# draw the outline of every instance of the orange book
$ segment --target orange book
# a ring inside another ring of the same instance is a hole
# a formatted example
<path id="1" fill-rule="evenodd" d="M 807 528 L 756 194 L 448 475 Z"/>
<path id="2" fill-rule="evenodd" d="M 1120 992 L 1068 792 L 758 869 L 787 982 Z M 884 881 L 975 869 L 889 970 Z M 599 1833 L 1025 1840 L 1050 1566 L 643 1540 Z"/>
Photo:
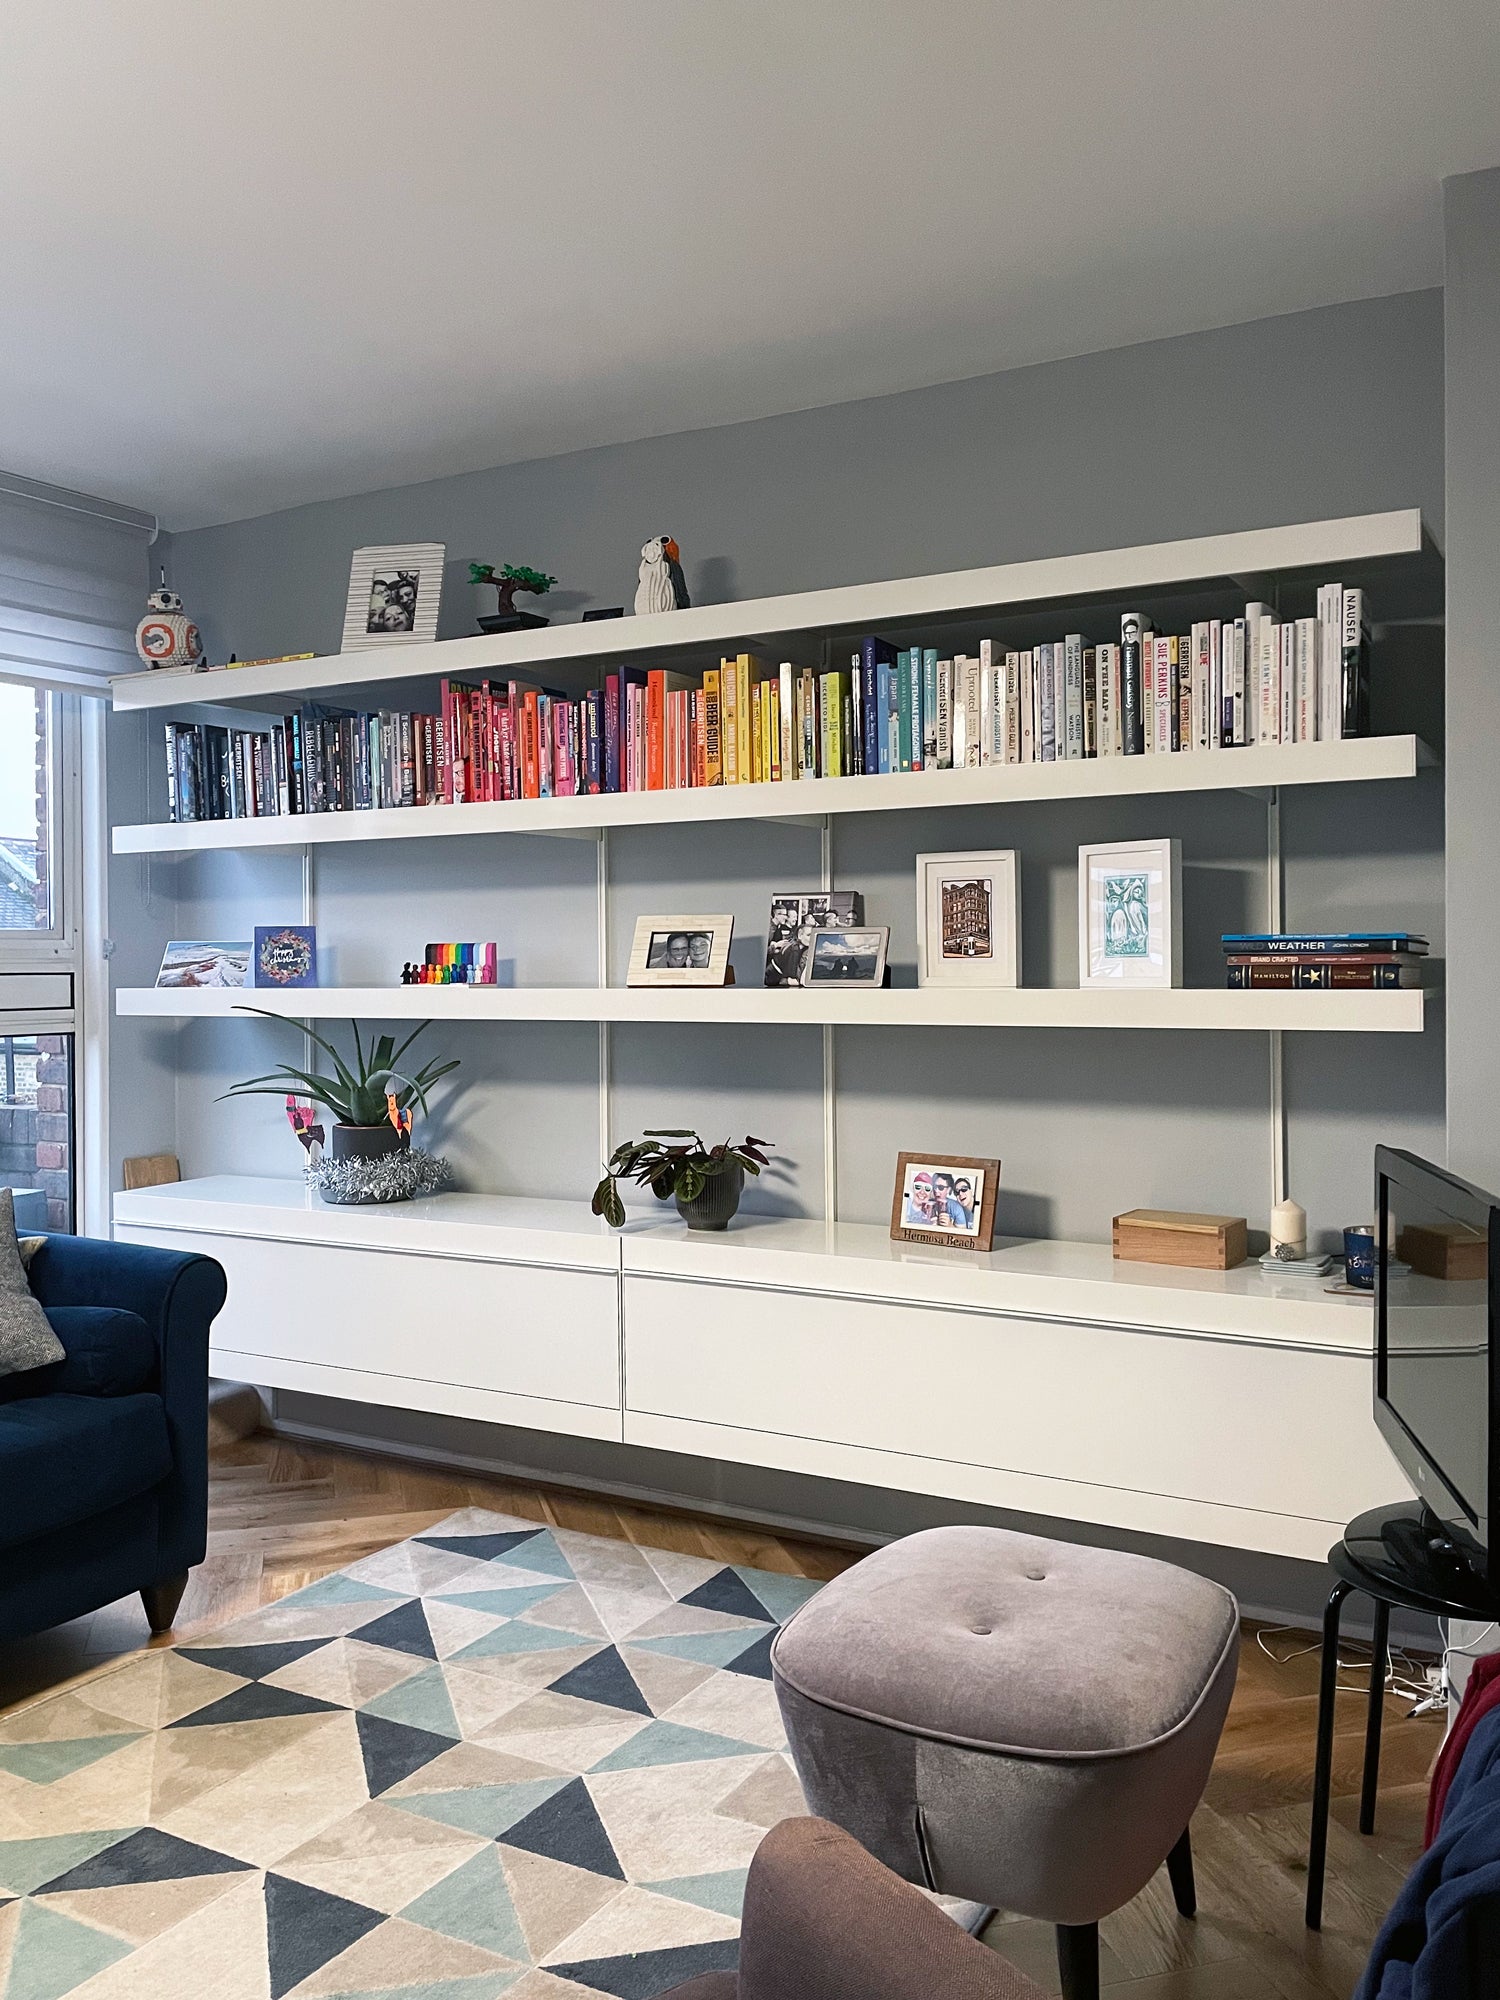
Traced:
<path id="1" fill-rule="evenodd" d="M 667 788 L 671 782 L 668 775 L 668 702 L 675 693 L 691 686 L 689 676 L 661 668 L 648 672 L 645 694 L 645 761 L 644 790 L 659 790 Z"/>
<path id="2" fill-rule="evenodd" d="M 538 690 L 527 688 L 524 693 L 521 709 L 521 762 L 522 796 L 528 798 L 540 797 L 540 728 Z"/>

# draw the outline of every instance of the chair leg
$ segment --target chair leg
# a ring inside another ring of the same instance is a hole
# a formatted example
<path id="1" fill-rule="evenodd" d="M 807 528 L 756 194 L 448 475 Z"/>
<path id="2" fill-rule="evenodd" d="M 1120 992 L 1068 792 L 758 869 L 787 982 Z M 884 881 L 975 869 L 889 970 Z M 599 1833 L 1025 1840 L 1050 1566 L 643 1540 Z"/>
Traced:
<path id="1" fill-rule="evenodd" d="M 187 1572 L 143 1588 L 140 1594 L 152 1634 L 161 1634 L 170 1631 L 188 1583 Z"/>
<path id="2" fill-rule="evenodd" d="M 1100 2000 L 1098 1924 L 1072 1926 L 1058 1925 L 1056 1931 L 1058 1963 L 1063 2000 Z"/>
<path id="3" fill-rule="evenodd" d="M 1192 1919 L 1196 1917 L 1197 1909 L 1195 1880 L 1190 1840 L 1190 1828 L 1185 1830 L 1168 1855 L 1166 1864 L 1177 1910 L 1182 1917 Z"/>
<path id="4" fill-rule="evenodd" d="M 1311 1817 L 1305 1921 L 1308 1928 L 1316 1930 L 1321 1927 L 1335 1714 L 1340 1623 L 1343 1603 L 1352 1587 L 1340 1579 L 1331 1591 L 1324 1615 L 1313 1798 Z"/>
<path id="5" fill-rule="evenodd" d="M 1389 1658 L 1389 1606 L 1381 1600 L 1375 1603 L 1373 1646 L 1359 1820 L 1359 1830 L 1363 1836 L 1374 1832 L 1376 1799 L 1378 1784 L 1384 1697 Z"/>

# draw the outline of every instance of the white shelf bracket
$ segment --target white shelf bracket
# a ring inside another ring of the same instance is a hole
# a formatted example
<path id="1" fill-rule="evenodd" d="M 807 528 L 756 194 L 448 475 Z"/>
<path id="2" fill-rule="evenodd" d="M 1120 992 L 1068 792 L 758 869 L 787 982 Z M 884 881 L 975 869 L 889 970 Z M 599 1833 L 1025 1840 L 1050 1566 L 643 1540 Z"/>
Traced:
<path id="1" fill-rule="evenodd" d="M 1287 1197 L 1289 1173 L 1287 1129 L 1284 1087 L 1282 1031 L 1273 1029 L 1269 1034 L 1269 1098 L 1271 1157 L 1271 1198 L 1273 1206 Z M 1281 825 L 1280 788 L 1272 788 L 1265 794 L 1267 818 L 1266 928 L 1271 932 L 1281 931 L 1284 921 L 1284 876 Z"/>
<path id="2" fill-rule="evenodd" d="M 523 836 L 553 839 L 565 839 L 595 843 L 602 843 L 607 829 L 600 827 L 528 827 L 520 830 Z"/>

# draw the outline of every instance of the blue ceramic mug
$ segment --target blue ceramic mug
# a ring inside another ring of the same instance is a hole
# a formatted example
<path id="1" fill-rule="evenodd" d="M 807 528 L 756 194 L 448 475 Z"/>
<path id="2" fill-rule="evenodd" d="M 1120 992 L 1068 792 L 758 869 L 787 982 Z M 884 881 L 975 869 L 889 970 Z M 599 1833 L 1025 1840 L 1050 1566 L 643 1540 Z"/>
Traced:
<path id="1" fill-rule="evenodd" d="M 1375 1239 L 1373 1227 L 1369 1225 L 1346 1227 L 1343 1232 L 1344 1258 L 1347 1283 L 1354 1288 L 1372 1290 L 1375 1282 Z"/>

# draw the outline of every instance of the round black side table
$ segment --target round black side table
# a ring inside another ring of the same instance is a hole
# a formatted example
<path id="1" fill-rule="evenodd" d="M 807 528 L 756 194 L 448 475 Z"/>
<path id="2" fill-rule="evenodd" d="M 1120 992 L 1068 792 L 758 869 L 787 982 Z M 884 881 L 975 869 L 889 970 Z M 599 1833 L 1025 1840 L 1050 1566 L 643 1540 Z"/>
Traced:
<path id="1" fill-rule="evenodd" d="M 1361 1835 L 1373 1833 L 1388 1652 L 1389 1617 L 1392 1606 L 1444 1618 L 1493 1620 L 1500 1616 L 1500 1596 L 1469 1567 L 1435 1515 L 1417 1502 L 1371 1510 L 1350 1523 L 1341 1542 L 1329 1550 L 1328 1561 L 1337 1578 L 1324 1614 L 1315 1766 L 1305 1919 L 1308 1928 L 1321 1928 L 1331 1782 L 1340 1624 L 1344 1599 L 1357 1590 L 1374 1602 L 1374 1630 L 1359 1821 Z"/>

